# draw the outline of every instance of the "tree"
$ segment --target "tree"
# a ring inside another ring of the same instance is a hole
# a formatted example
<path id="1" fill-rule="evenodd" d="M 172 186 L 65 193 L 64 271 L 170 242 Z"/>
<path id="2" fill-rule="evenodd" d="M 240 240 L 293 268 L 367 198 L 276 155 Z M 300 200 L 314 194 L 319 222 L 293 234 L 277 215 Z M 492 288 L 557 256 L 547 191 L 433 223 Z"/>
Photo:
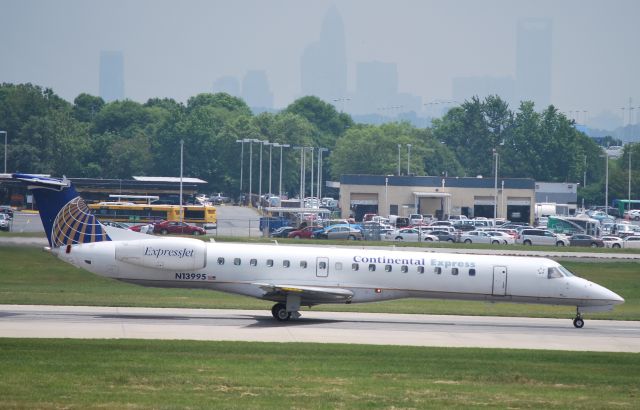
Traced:
<path id="1" fill-rule="evenodd" d="M 73 114 L 74 118 L 82 122 L 91 122 L 101 110 L 105 104 L 104 100 L 100 97 L 90 95 L 90 94 L 83 93 L 74 98 Z"/>

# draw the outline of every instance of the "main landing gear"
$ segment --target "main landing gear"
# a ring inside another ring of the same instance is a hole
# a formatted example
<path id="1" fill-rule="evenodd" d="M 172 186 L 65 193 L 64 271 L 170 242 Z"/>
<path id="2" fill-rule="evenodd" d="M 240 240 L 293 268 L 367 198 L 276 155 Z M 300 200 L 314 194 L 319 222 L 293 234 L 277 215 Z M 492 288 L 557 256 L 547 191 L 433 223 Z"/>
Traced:
<path id="1" fill-rule="evenodd" d="M 582 318 L 581 312 L 580 311 L 578 307 L 577 309 L 576 316 L 573 321 L 573 323 L 574 327 L 578 328 L 582 328 L 584 325 L 584 321 Z"/>
<path id="2" fill-rule="evenodd" d="M 283 303 L 278 303 L 273 306 L 271 310 L 273 317 L 277 320 L 281 322 L 287 321 L 291 319 L 297 319 L 302 315 L 296 310 L 292 310 L 294 311 L 287 310 L 287 306 Z"/>

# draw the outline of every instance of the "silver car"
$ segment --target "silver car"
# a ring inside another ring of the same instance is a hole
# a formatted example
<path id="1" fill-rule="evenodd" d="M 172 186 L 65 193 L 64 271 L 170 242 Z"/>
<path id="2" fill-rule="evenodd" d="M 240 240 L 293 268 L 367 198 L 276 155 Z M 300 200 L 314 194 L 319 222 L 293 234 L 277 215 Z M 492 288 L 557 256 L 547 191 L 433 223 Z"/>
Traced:
<path id="1" fill-rule="evenodd" d="M 538 245 L 561 246 L 569 246 L 569 240 L 565 237 L 544 229 L 526 228 L 520 232 L 516 242 L 525 245 Z"/>

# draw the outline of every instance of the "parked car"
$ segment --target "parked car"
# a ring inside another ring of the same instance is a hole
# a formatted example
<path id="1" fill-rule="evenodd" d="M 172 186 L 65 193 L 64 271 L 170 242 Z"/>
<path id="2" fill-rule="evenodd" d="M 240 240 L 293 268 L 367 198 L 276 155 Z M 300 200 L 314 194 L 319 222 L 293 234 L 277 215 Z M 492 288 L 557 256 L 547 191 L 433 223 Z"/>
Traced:
<path id="1" fill-rule="evenodd" d="M 303 228 L 294 230 L 288 234 L 288 238 L 300 239 L 301 238 L 308 239 L 313 238 L 314 232 L 323 230 L 324 228 L 322 226 L 310 225 L 312 226 L 307 226 Z"/>
<path id="2" fill-rule="evenodd" d="M 148 234 L 153 234 L 154 232 L 154 225 L 152 224 L 136 224 L 138 225 L 133 225 L 123 228 L 133 231 Z"/>
<path id="3" fill-rule="evenodd" d="M 604 243 L 605 247 L 610 248 L 618 248 L 616 249 L 622 248 L 622 247 L 624 243 L 623 239 L 620 238 L 616 236 L 604 236 L 601 238 Z"/>
<path id="4" fill-rule="evenodd" d="M 433 230 L 428 233 L 435 236 L 436 236 L 440 242 L 451 242 L 449 243 L 457 242 L 457 235 L 448 231 L 442 230 Z"/>
<path id="5" fill-rule="evenodd" d="M 11 206 L 7 205 L 0 205 L 0 214 L 3 214 L 8 215 L 10 219 L 13 218 L 14 214 L 13 208 Z"/>
<path id="6" fill-rule="evenodd" d="M 0 213 L 0 230 L 7 231 L 9 231 L 10 227 L 11 219 L 8 215 Z"/>
<path id="7" fill-rule="evenodd" d="M 507 244 L 507 240 L 501 236 L 493 235 L 488 232 L 482 231 L 470 231 L 460 235 L 459 241 L 466 244 L 475 243 L 500 244 Z"/>
<path id="8" fill-rule="evenodd" d="M 184 222 L 176 221 L 162 221 L 154 225 L 153 232 L 158 233 L 163 235 L 170 234 L 180 234 L 203 235 L 207 232 L 202 228 L 198 226 L 188 224 Z"/>
<path id="9" fill-rule="evenodd" d="M 504 242 L 504 244 L 515 244 L 515 235 L 513 235 L 508 232 L 496 230 L 491 230 L 487 231 L 483 231 L 488 233 L 493 236 L 500 237 Z"/>
<path id="10" fill-rule="evenodd" d="M 395 231 L 389 232 L 385 235 L 385 240 L 399 241 L 410 242 L 417 242 L 421 241 L 430 242 L 439 241 L 438 237 L 415 228 L 402 228 Z"/>
<path id="11" fill-rule="evenodd" d="M 600 247 L 604 247 L 605 245 L 603 240 L 590 235 L 582 234 L 575 234 L 571 236 L 569 241 L 571 246 L 577 246 Z"/>
<path id="12" fill-rule="evenodd" d="M 542 245 L 569 246 L 569 240 L 565 237 L 545 229 L 525 228 L 520 233 L 516 242 L 525 245 Z"/>
<path id="13" fill-rule="evenodd" d="M 625 211 L 624 215 L 625 217 L 626 218 L 637 221 L 640 221 L 640 210 L 636 209 L 635 210 Z"/>
<path id="14" fill-rule="evenodd" d="M 410 225 L 422 224 L 423 222 L 423 215 L 419 214 L 410 214 L 409 217 L 409 221 Z"/>
<path id="15" fill-rule="evenodd" d="M 640 236 L 629 236 L 624 239 L 623 249 L 624 248 L 640 249 Z"/>
<path id="16" fill-rule="evenodd" d="M 314 233 L 315 238 L 322 239 L 338 239 L 359 240 L 363 238 L 361 230 L 349 225 L 334 225 L 328 227 L 321 231 Z"/>
<path id="17" fill-rule="evenodd" d="M 273 231 L 270 235 L 271 237 L 282 238 L 287 238 L 289 233 L 295 230 L 295 228 L 290 226 L 283 226 Z"/>

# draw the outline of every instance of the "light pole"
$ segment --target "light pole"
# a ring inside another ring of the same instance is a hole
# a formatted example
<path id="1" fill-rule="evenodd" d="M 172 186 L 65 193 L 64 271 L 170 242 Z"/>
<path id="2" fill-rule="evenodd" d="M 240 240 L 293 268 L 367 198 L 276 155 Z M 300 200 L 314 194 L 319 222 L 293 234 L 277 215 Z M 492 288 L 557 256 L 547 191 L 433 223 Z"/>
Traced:
<path id="1" fill-rule="evenodd" d="M 243 167 L 244 147 L 244 142 L 246 142 L 246 140 L 244 139 L 242 140 L 236 140 L 236 143 L 241 143 L 241 161 L 240 180 L 240 192 L 242 195 L 243 185 Z"/>
<path id="2" fill-rule="evenodd" d="M 293 147 L 293 149 L 298 150 L 300 150 L 300 179 L 299 196 L 300 208 L 304 208 L 304 194 L 303 190 L 304 188 L 303 184 L 304 178 L 304 167 L 303 163 L 305 147 Z"/>
<path id="3" fill-rule="evenodd" d="M 279 197 L 282 198 L 282 174 L 283 154 L 283 148 L 287 148 L 291 146 L 288 144 L 281 144 L 275 143 L 277 144 L 273 145 L 280 148 L 280 158 L 279 179 Z"/>
<path id="4" fill-rule="evenodd" d="M 182 222 L 183 220 L 183 207 L 182 203 L 183 199 L 182 200 L 183 192 L 183 151 L 184 141 L 182 138 L 180 141 L 180 195 L 179 202 L 180 206 L 179 213 L 179 221 Z"/>
<path id="5" fill-rule="evenodd" d="M 4 133 L 4 172 L 6 175 L 7 171 L 7 131 L 0 131 L 0 133 Z"/>
<path id="6" fill-rule="evenodd" d="M 498 194 L 498 187 L 497 183 L 498 175 L 498 152 L 496 148 L 494 148 L 495 164 L 494 179 L 495 177 L 494 184 L 494 193 L 495 197 L 494 204 L 494 221 L 497 217 Z"/>
<path id="7" fill-rule="evenodd" d="M 632 210 L 631 209 L 631 157 L 633 145 L 633 143 L 629 143 L 628 157 L 628 201 L 629 199 L 628 206 L 628 211 Z"/>
<path id="8" fill-rule="evenodd" d="M 609 153 L 605 150 L 604 154 L 605 160 L 605 189 L 605 212 L 607 216 L 608 214 L 608 184 L 609 180 L 608 163 Z"/>
<path id="9" fill-rule="evenodd" d="M 255 139 L 246 139 L 245 142 L 249 142 L 250 149 L 249 170 L 249 205 L 252 206 L 252 143 L 256 142 L 260 142 L 259 140 Z"/>
<path id="10" fill-rule="evenodd" d="M 263 146 L 270 143 L 267 141 L 259 140 L 260 147 L 259 164 L 259 196 L 258 209 L 262 208 L 262 185 L 263 157 Z"/>
<path id="11" fill-rule="evenodd" d="M 318 162 L 318 189 L 317 187 L 318 194 L 318 198 L 321 199 L 322 197 L 322 183 L 323 165 L 322 161 L 323 157 L 323 152 L 327 152 L 330 151 L 326 148 L 319 148 L 318 151 L 318 157 L 319 155 Z"/>
<path id="12" fill-rule="evenodd" d="M 587 157 L 588 156 L 584 155 L 584 163 L 583 180 L 583 188 L 586 188 L 586 182 L 587 168 L 586 163 Z"/>
<path id="13" fill-rule="evenodd" d="M 410 160 L 411 150 L 412 144 L 407 144 L 408 150 L 407 167 L 407 176 L 411 175 L 410 174 Z"/>
<path id="14" fill-rule="evenodd" d="M 311 168 L 310 189 L 310 196 L 313 197 L 314 195 L 314 147 L 309 147 L 311 154 L 311 163 L 310 170 Z"/>
<path id="15" fill-rule="evenodd" d="M 397 172 L 399 177 L 401 173 L 401 151 L 400 153 L 401 148 L 401 144 L 397 144 L 398 152 L 398 170 Z"/>

